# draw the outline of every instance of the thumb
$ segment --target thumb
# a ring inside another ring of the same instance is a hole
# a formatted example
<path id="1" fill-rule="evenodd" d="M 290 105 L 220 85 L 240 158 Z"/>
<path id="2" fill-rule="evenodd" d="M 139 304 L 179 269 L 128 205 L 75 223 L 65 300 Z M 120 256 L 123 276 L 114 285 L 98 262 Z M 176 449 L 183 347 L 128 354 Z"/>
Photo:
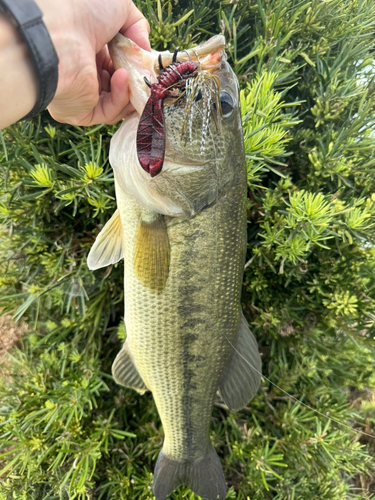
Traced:
<path id="1" fill-rule="evenodd" d="M 134 24 L 125 30 L 121 30 L 121 33 L 126 37 L 130 39 L 134 42 L 140 47 L 148 51 L 151 51 L 151 48 L 149 40 L 149 35 L 150 29 L 149 24 L 145 18 L 138 21 Z"/>
<path id="2" fill-rule="evenodd" d="M 148 51 L 152 50 L 151 49 L 149 39 L 150 27 L 148 22 L 133 2 L 130 2 L 130 7 L 127 16 L 126 20 L 120 31 L 123 35 L 135 42 L 138 46 Z"/>

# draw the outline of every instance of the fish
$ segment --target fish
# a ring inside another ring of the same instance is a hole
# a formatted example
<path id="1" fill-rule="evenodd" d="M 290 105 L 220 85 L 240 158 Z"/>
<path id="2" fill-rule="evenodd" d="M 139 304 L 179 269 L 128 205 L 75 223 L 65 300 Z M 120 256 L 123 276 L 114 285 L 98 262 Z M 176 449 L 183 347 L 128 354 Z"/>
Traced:
<path id="1" fill-rule="evenodd" d="M 259 389 L 261 375 L 261 359 L 256 341 L 242 312 L 241 291 L 247 244 L 247 221 L 246 214 L 247 178 L 242 129 L 238 81 L 226 58 L 224 36 L 217 35 L 191 50 L 170 52 L 145 51 L 119 33 L 108 46 L 116 69 L 122 67 L 129 71 L 129 98 L 135 110 L 127 116 L 111 140 L 109 158 L 114 174 L 117 209 L 98 235 L 87 259 L 88 267 L 95 270 L 124 260 L 125 322 L 127 339 L 113 363 L 112 372 L 115 382 L 141 394 L 151 390 L 163 427 L 164 441 L 154 469 L 153 493 L 157 500 L 163 500 L 182 484 L 187 485 L 196 495 L 209 500 L 224 500 L 227 488 L 221 463 L 210 439 L 210 422 L 217 393 L 231 411 L 236 411 L 246 406 Z M 153 86 L 166 82 L 161 77 L 167 70 L 171 75 L 174 63 L 176 71 L 188 67 L 185 78 L 154 100 Z M 144 157 L 140 164 L 138 134 L 144 134 L 149 152 L 156 151 L 155 170 Z M 146 129 L 141 123 L 146 109 L 150 115 Z"/>

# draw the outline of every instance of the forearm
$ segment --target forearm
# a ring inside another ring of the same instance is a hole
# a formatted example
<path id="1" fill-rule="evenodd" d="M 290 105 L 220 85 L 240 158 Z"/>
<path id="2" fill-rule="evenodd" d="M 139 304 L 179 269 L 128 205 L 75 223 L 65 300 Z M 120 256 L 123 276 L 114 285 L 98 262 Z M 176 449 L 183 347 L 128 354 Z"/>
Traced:
<path id="1" fill-rule="evenodd" d="M 25 116 L 34 107 L 38 94 L 38 86 L 34 69 L 29 56 L 28 49 L 26 45 L 17 31 L 6 17 L 0 14 L 0 69 L 1 73 L 0 82 L 0 130 Z"/>

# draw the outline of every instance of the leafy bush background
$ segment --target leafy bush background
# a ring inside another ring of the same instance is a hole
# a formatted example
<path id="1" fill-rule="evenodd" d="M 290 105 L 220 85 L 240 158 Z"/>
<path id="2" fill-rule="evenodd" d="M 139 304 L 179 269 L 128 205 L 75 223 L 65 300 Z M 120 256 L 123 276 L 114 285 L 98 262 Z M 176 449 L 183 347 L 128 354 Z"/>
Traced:
<path id="1" fill-rule="evenodd" d="M 168 2 L 142 0 L 138 3 L 150 22 L 152 47 L 159 49 L 191 46 L 221 31 L 226 36 L 228 57 L 240 80 L 249 187 L 248 214 L 248 258 L 243 287 L 243 308 L 261 348 L 264 375 L 280 388 L 265 380 L 249 408 L 230 415 L 218 400 L 213 413 L 211 437 L 219 453 L 230 489 L 227 498 L 242 500 L 364 499 L 373 497 L 374 441 L 324 418 L 321 414 L 373 435 L 375 419 L 374 389 L 375 211 L 374 75 L 375 5 L 372 0 L 244 0 L 232 1 L 192 0 Z M 11 126 L 1 134 L 0 212 L 2 232 L 0 243 L 0 289 L 3 314 L 11 312 L 15 320 L 27 320 L 28 331 L 3 364 L 0 386 L 0 499 L 151 499 L 152 470 L 162 442 L 162 428 L 150 393 L 143 396 L 115 385 L 110 374 L 110 366 L 126 335 L 123 323 L 123 264 L 95 272 L 88 271 L 85 258 L 99 230 L 115 209 L 112 171 L 108 163 L 108 144 L 116 128 L 103 125 L 86 129 L 58 124 L 46 113 L 35 119 Z M 171 498 L 194 499 L 190 491 L 181 487 Z M 315 413 L 285 394 L 284 390 L 321 413 Z"/>

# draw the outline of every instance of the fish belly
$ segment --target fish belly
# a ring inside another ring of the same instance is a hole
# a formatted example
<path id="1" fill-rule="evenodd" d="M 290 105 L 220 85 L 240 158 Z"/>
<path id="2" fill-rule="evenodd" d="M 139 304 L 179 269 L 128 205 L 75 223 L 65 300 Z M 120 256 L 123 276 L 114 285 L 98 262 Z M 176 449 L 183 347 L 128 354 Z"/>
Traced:
<path id="1" fill-rule="evenodd" d="M 152 392 L 163 425 L 165 437 L 163 451 L 170 459 L 182 462 L 197 461 L 210 451 L 209 427 L 214 400 L 221 376 L 227 364 L 232 348 L 227 339 L 233 344 L 236 339 L 241 314 L 240 297 L 246 247 L 246 187 L 237 185 L 228 188 L 215 204 L 205 209 L 190 220 L 165 217 L 171 252 L 169 274 L 164 290 L 155 293 L 140 282 L 135 273 L 133 263 L 136 230 L 140 220 L 141 208 L 136 201 L 125 194 L 117 187 L 117 199 L 124 233 L 125 283 L 125 320 L 128 342 L 136 367 L 145 383 Z"/>

